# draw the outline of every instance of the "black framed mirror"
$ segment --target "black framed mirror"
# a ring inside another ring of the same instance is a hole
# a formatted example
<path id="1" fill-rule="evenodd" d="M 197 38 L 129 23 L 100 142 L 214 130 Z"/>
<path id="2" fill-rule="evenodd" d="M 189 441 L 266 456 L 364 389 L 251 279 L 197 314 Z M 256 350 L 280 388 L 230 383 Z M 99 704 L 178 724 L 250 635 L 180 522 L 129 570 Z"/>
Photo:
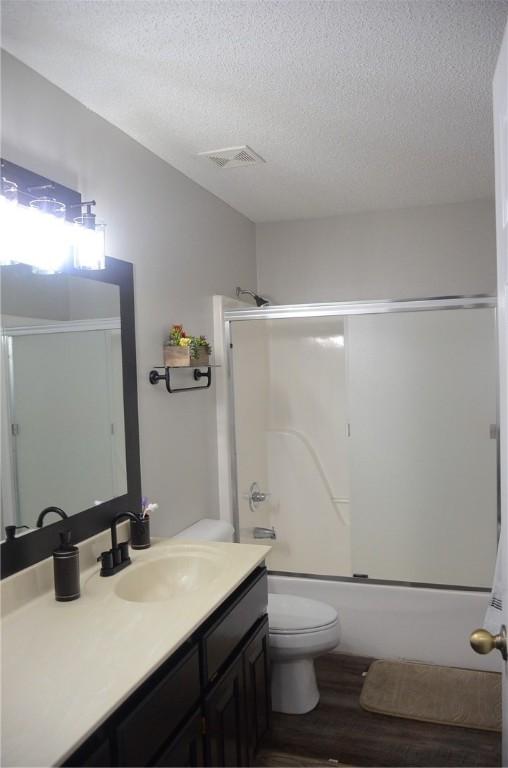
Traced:
<path id="1" fill-rule="evenodd" d="M 133 272 L 132 263 L 106 257 L 104 269 L 79 269 L 67 262 L 54 274 L 45 274 L 21 263 L 0 267 L 2 326 L 2 454 L 2 538 L 6 525 L 26 526 L 1 544 L 1 579 L 51 556 L 62 530 L 70 530 L 73 542 L 79 542 L 107 528 L 117 512 L 140 510 L 141 501 Z M 43 187 L 66 206 L 69 219 L 79 214 L 80 194 L 2 159 L 2 177 L 14 181 L 27 197 L 23 204 Z M 39 528 L 41 511 L 48 506 L 61 507 L 69 517 L 62 519 L 49 512 Z"/>

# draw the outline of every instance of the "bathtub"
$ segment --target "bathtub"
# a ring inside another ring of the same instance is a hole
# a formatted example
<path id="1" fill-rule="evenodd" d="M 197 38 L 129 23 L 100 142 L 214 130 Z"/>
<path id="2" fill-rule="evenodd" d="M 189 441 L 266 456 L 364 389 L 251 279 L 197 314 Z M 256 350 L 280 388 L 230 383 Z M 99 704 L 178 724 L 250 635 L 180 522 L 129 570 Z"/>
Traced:
<path id="1" fill-rule="evenodd" d="M 414 660 L 451 666 L 500 672 L 502 668 L 502 657 L 497 653 L 481 656 L 473 652 L 469 644 L 469 635 L 475 629 L 482 626 L 488 598 L 488 593 L 453 590 L 356 583 L 315 578 L 269 574 L 269 592 L 295 594 L 324 601 L 334 606 L 338 612 L 341 640 L 336 652 L 381 658 Z"/>

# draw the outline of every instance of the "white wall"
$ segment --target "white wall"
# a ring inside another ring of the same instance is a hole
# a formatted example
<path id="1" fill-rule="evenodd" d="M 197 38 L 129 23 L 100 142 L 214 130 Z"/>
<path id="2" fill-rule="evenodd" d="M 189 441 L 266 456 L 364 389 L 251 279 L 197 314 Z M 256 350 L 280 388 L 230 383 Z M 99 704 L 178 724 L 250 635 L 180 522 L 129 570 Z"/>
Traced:
<path id="1" fill-rule="evenodd" d="M 182 322 L 190 331 L 212 335 L 212 294 L 219 293 L 232 295 L 236 285 L 255 286 L 255 231 L 251 222 L 8 54 L 2 54 L 2 157 L 78 190 L 86 197 L 98 200 L 97 214 L 107 222 L 107 255 L 134 262 L 141 456 L 143 492 L 161 505 L 154 531 L 170 535 L 202 517 L 218 516 L 215 402 L 213 391 L 169 395 L 161 384 L 154 388 L 148 381 L 148 373 L 153 364 L 160 364 L 163 339 L 171 323 Z"/>
<path id="2" fill-rule="evenodd" d="M 377 299 L 484 293 L 493 294 L 496 288 L 496 258 L 494 204 L 490 199 L 464 203 L 347 215 L 323 219 L 259 224 L 256 228 L 259 293 L 270 296 L 278 304 L 361 299 Z"/>

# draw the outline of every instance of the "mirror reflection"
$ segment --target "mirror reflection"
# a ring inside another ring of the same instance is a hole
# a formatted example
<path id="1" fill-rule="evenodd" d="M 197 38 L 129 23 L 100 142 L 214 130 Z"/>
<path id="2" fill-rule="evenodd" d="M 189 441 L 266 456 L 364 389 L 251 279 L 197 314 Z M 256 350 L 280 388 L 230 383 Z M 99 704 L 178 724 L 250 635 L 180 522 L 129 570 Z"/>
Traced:
<path id="1" fill-rule="evenodd" d="M 51 512 L 38 521 L 42 510 L 52 505 L 60 508 L 69 516 L 127 492 L 123 396 L 120 305 L 120 290 L 118 286 L 79 276 L 64 274 L 37 274 L 25 265 L 1 267 L 2 378 L 1 426 L 2 432 L 1 516 L 2 534 L 6 525 L 26 526 L 17 535 L 33 530 L 39 524 L 49 525 L 59 520 L 58 513 Z"/>

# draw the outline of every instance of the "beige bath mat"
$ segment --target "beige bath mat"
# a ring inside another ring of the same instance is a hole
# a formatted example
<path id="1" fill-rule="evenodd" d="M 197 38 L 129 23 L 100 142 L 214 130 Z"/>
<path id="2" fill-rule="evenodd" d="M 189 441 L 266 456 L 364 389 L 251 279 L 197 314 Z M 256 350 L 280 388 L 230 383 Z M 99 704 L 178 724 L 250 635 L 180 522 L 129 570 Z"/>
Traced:
<path id="1" fill-rule="evenodd" d="M 360 698 L 362 708 L 369 711 L 397 717 L 492 731 L 501 731 L 501 674 L 406 662 L 386 661 L 380 660 L 373 663 L 369 668 Z"/>

